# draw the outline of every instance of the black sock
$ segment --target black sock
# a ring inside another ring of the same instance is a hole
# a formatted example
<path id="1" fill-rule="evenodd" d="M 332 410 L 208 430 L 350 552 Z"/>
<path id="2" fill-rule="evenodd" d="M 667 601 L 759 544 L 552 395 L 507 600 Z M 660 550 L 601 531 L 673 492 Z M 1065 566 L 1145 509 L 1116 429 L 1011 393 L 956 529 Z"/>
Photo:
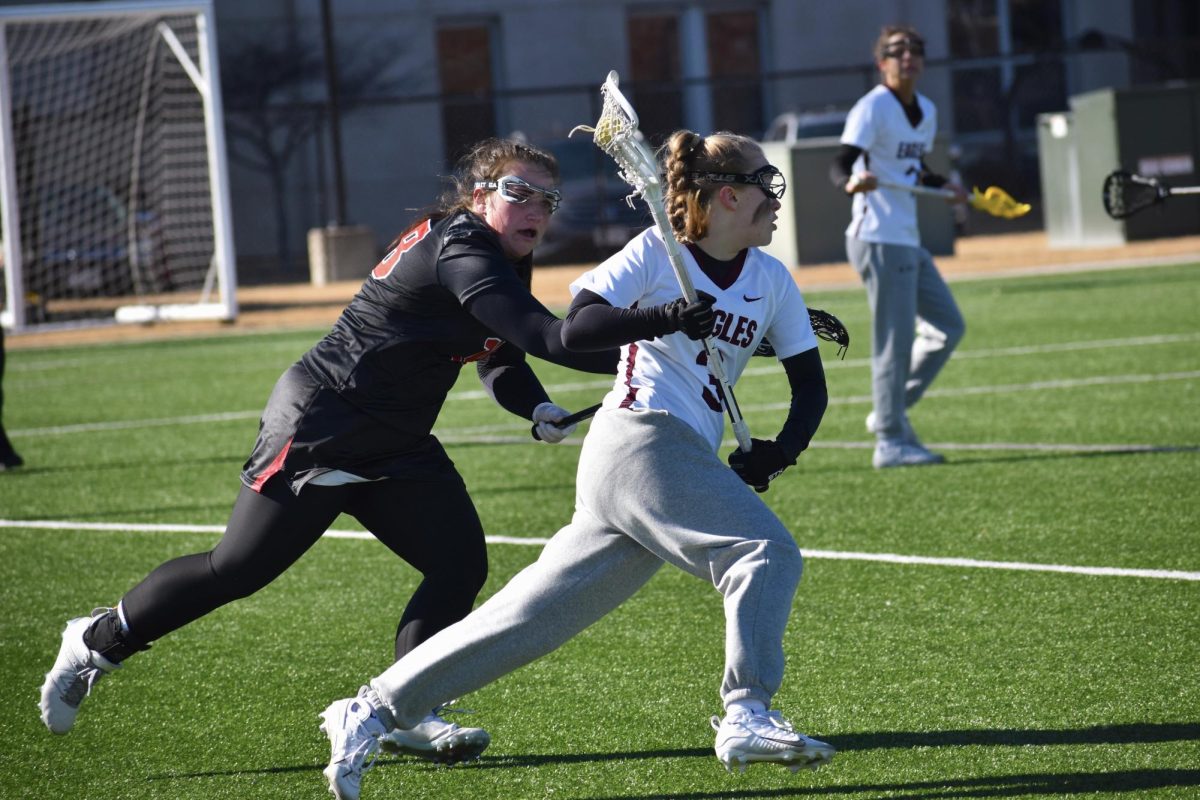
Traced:
<path id="1" fill-rule="evenodd" d="M 129 633 L 123 631 L 118 611 L 112 608 L 107 613 L 93 621 L 83 636 L 84 643 L 92 650 L 98 653 L 111 662 L 119 664 L 131 655 L 139 651 L 149 649 L 149 645 L 145 644 Z"/>

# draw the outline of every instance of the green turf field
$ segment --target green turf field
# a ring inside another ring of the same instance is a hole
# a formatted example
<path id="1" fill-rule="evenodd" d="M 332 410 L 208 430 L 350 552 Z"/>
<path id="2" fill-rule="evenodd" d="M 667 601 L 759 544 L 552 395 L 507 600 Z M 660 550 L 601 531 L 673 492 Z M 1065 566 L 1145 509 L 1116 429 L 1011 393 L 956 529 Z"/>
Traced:
<path id="1" fill-rule="evenodd" d="M 718 712 L 724 617 L 715 589 L 668 567 L 622 608 L 550 656 L 460 701 L 478 713 L 461 721 L 489 729 L 494 744 L 477 764 L 441 769 L 409 758 L 383 756 L 365 779 L 363 798 L 622 798 L 1168 798 L 1200 796 L 1200 266 L 1191 265 L 960 282 L 954 287 L 969 326 L 965 343 L 911 419 L 927 443 L 950 459 L 946 466 L 875 472 L 863 419 L 869 408 L 868 317 L 862 290 L 808 293 L 808 302 L 839 314 L 855 337 L 845 362 L 823 343 L 832 402 L 813 448 L 764 495 L 809 555 L 786 639 L 789 672 L 775 704 L 803 730 L 840 748 L 832 766 L 811 774 L 762 765 L 727 774 L 713 755 L 709 716 Z M 316 714 L 389 664 L 395 623 L 417 575 L 373 540 L 327 537 L 277 583 L 166 638 L 97 686 L 72 734 L 55 738 L 37 719 L 38 685 L 54 658 L 64 620 L 109 603 L 163 559 L 212 547 L 237 492 L 239 469 L 254 439 L 258 414 L 278 374 L 324 331 L 9 352 L 3 420 L 28 466 L 0 477 L 0 709 L 0 798 L 321 798 L 328 750 Z M 490 535 L 545 538 L 570 518 L 577 444 L 535 445 L 524 423 L 493 406 L 467 370 L 437 428 L 466 479 Z M 754 434 L 773 436 L 786 412 L 786 383 L 776 361 L 756 358 L 737 393 Z M 600 400 L 605 381 L 540 364 L 554 400 L 573 410 Z M 537 545 L 494 543 L 486 597 L 538 554 Z M 359 529 L 343 517 L 337 531 Z"/>

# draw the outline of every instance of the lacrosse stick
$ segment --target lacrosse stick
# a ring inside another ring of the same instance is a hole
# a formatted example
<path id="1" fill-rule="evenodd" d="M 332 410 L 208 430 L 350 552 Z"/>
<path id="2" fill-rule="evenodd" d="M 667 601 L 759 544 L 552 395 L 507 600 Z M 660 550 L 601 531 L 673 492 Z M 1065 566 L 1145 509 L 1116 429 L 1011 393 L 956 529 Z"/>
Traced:
<path id="1" fill-rule="evenodd" d="M 1171 195 L 1200 194 L 1200 186 L 1184 187 L 1170 187 L 1163 185 L 1156 177 L 1145 177 L 1117 169 L 1106 177 L 1103 186 L 1103 204 L 1108 215 L 1114 219 L 1124 219 L 1149 207 L 1164 202 Z"/>
<path id="2" fill-rule="evenodd" d="M 567 416 L 556 422 L 550 423 L 559 428 L 564 428 L 590 418 L 601 408 L 602 403 L 598 403 Z M 535 423 L 531 428 L 531 434 L 535 440 L 542 440 L 537 431 L 538 423 Z"/>
<path id="3" fill-rule="evenodd" d="M 997 217 L 1011 219 L 1023 216 L 1031 210 L 1031 205 L 1017 201 L 1003 189 L 991 185 L 983 193 L 975 187 L 968 199 L 970 207 Z M 879 180 L 877 186 L 910 192 L 915 195 L 930 196 L 951 199 L 955 197 L 955 193 L 950 189 L 904 184 Z"/>
<path id="4" fill-rule="evenodd" d="M 571 132 L 582 130 L 593 134 L 594 143 L 617 162 L 620 175 L 634 190 L 631 196 L 640 196 L 649 208 L 666 247 L 669 260 L 684 297 L 689 304 L 697 301 L 697 295 L 683 262 L 680 248 L 666 214 L 662 184 L 656 157 L 645 143 L 638 129 L 638 116 L 620 90 L 618 72 L 610 71 L 601 89 L 602 99 L 601 115 L 594 128 L 586 125 L 577 126 Z M 708 357 L 708 370 L 715 379 L 740 449 L 748 453 L 751 449 L 751 437 L 726 375 L 719 351 L 708 336 L 701 340 Z"/>
<path id="5" fill-rule="evenodd" d="M 821 309 L 808 308 L 810 323 L 814 333 L 818 338 L 838 344 L 839 348 L 837 355 L 843 359 L 850 343 L 849 332 L 836 316 Z M 753 354 L 755 356 L 776 357 L 777 353 L 768 339 L 764 337 Z"/>

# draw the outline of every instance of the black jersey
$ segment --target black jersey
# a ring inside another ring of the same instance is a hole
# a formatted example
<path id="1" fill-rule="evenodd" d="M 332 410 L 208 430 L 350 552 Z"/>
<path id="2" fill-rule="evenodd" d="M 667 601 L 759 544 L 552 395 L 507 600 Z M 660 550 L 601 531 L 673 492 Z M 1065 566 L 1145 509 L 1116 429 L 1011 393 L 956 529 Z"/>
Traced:
<path id="1" fill-rule="evenodd" d="M 498 237 L 480 217 L 462 210 L 438 221 L 426 221 L 410 232 L 376 266 L 328 334 L 280 379 L 263 415 L 257 444 L 243 471 L 243 483 L 256 489 L 273 474 L 283 473 L 296 491 L 311 477 L 336 469 L 366 478 L 407 477 L 453 467 L 430 432 L 445 399 L 464 364 L 484 359 L 505 345 L 505 338 L 466 310 L 482 295 L 511 294 L 541 308 L 529 293 L 532 270 L 531 257 L 514 264 L 505 257 Z M 558 344 L 557 319 L 545 312 L 540 324 L 551 349 Z M 526 337 L 530 346 L 543 347 L 532 335 Z"/>

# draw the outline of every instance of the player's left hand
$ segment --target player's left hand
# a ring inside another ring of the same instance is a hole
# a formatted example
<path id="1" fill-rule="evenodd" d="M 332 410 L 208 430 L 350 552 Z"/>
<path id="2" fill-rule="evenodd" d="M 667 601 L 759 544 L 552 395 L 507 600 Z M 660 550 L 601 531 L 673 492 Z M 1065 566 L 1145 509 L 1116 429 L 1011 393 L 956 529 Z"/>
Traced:
<path id="1" fill-rule="evenodd" d="M 578 425 L 574 424 L 559 428 L 555 423 L 570 415 L 568 411 L 550 402 L 543 402 L 534 409 L 532 419 L 534 423 L 535 436 L 538 440 L 552 444 L 559 443 L 572 433 Z"/>
<path id="2" fill-rule="evenodd" d="M 748 453 L 743 452 L 740 448 L 729 455 L 728 462 L 733 471 L 746 483 L 754 488 L 756 492 L 762 493 L 767 491 L 770 481 L 777 477 L 789 466 L 794 464 L 795 460 L 789 460 L 779 445 L 772 440 L 751 439 L 752 450 Z"/>

